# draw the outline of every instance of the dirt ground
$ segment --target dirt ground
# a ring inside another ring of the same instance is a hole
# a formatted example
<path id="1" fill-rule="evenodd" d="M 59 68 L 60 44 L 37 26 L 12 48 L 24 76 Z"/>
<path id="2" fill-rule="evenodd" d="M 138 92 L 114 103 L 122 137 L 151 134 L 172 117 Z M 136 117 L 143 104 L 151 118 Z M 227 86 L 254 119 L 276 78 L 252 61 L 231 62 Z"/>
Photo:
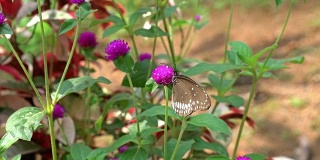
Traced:
<path id="1" fill-rule="evenodd" d="M 294 6 L 291 15 L 287 28 L 274 54 L 273 58 L 287 58 L 301 55 L 305 57 L 305 62 L 302 64 L 289 64 L 289 69 L 281 70 L 273 73 L 278 77 L 275 79 L 264 79 L 260 81 L 258 85 L 255 99 L 250 109 L 249 115 L 256 123 L 255 129 L 245 125 L 243 137 L 240 143 L 239 154 L 260 153 L 270 156 L 285 156 L 294 157 L 294 151 L 299 145 L 299 140 L 302 136 L 307 139 L 313 153 L 313 160 L 320 160 L 320 97 L 319 93 L 320 89 L 320 57 L 319 53 L 320 49 L 320 0 L 307 0 L 307 3 L 299 2 Z M 275 6 L 245 9 L 236 6 L 234 12 L 230 41 L 241 41 L 249 45 L 252 49 L 254 53 L 274 43 L 284 23 L 288 8 L 288 4 L 284 3 L 276 13 Z M 217 62 L 221 61 L 224 48 L 225 37 L 229 14 L 229 9 L 222 10 L 213 10 L 208 24 L 204 28 L 199 31 L 188 56 L 211 62 Z M 246 99 L 248 95 L 250 84 L 238 86 L 238 91 Z M 110 78 L 114 85 L 120 85 L 118 76 L 113 76 L 111 72 L 105 71 L 100 74 L 108 74 L 107 78 Z M 147 51 L 152 48 L 147 44 L 142 43 L 138 45 L 143 49 L 141 52 Z M 163 49 L 159 48 L 156 53 L 164 53 Z M 232 143 L 228 149 L 232 151 L 234 144 Z M 105 67 L 112 66 L 109 62 Z M 233 130 L 236 134 L 237 129 Z"/>

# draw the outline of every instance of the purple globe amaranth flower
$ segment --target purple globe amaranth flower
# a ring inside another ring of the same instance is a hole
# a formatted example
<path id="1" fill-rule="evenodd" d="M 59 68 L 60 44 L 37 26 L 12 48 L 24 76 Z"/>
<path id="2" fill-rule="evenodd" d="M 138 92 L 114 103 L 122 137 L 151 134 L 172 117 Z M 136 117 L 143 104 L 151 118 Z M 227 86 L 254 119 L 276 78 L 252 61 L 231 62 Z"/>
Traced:
<path id="1" fill-rule="evenodd" d="M 164 85 L 166 86 L 172 83 L 172 79 L 174 75 L 174 69 L 169 66 L 165 65 L 161 65 L 159 66 L 153 70 L 152 75 L 152 77 L 156 83 L 160 85 Z"/>
<path id="2" fill-rule="evenodd" d="M 5 18 L 7 18 L 3 15 L 4 14 L 0 12 L 0 25 L 1 25 L 5 22 Z"/>
<path id="3" fill-rule="evenodd" d="M 118 148 L 118 149 L 120 153 L 122 153 L 126 151 L 129 147 L 130 146 L 124 145 Z"/>
<path id="4" fill-rule="evenodd" d="M 96 37 L 94 33 L 89 31 L 85 31 L 87 32 L 82 32 L 79 37 L 78 42 L 79 46 L 83 48 L 87 48 L 88 47 L 92 48 L 94 47 L 98 44 L 96 40 Z"/>
<path id="5" fill-rule="evenodd" d="M 150 53 L 141 53 L 139 57 L 140 61 L 152 59 L 150 58 L 152 57 Z"/>
<path id="6" fill-rule="evenodd" d="M 76 4 L 80 4 L 84 2 L 86 0 L 69 0 L 70 2 Z"/>
<path id="7" fill-rule="evenodd" d="M 109 60 L 114 60 L 121 56 L 122 56 L 128 53 L 130 49 L 129 45 L 128 44 L 128 43 L 123 40 L 117 39 L 118 40 L 113 40 L 113 41 L 109 43 L 105 49 L 106 57 Z"/>
<path id="8" fill-rule="evenodd" d="M 201 21 L 202 18 L 201 15 L 195 15 L 195 19 L 197 22 Z"/>
<path id="9" fill-rule="evenodd" d="M 53 111 L 53 117 L 54 119 L 63 118 L 65 111 L 63 107 L 59 104 L 56 104 Z"/>
<path id="10" fill-rule="evenodd" d="M 244 156 L 240 156 L 235 159 L 237 160 L 251 160 L 251 158 Z"/>

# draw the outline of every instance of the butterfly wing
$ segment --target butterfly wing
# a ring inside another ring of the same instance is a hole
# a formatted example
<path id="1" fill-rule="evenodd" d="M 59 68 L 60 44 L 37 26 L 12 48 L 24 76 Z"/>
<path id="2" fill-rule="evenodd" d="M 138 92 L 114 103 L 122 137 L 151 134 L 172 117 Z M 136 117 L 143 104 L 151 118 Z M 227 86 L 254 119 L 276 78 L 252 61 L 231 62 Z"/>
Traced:
<path id="1" fill-rule="evenodd" d="M 196 82 L 189 78 L 185 76 L 181 75 L 178 75 L 173 77 L 173 88 L 172 99 L 171 103 L 174 110 L 178 115 L 183 116 L 187 116 L 191 114 L 197 110 L 206 110 L 211 107 L 211 102 L 209 96 L 205 91 L 204 89 L 199 86 Z"/>

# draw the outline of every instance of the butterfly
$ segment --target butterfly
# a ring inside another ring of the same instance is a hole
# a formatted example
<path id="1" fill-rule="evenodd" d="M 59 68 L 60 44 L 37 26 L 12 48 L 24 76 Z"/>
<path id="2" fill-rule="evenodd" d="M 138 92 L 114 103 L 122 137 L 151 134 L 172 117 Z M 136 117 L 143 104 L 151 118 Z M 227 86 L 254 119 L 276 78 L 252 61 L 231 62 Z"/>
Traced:
<path id="1" fill-rule="evenodd" d="M 173 84 L 172 91 L 172 97 L 171 104 L 176 114 L 180 116 L 187 116 L 198 110 L 202 110 L 203 111 L 209 109 L 211 105 L 211 101 L 209 96 L 204 89 L 199 86 L 195 81 L 188 77 L 183 75 L 178 75 L 176 71 L 172 79 Z"/>

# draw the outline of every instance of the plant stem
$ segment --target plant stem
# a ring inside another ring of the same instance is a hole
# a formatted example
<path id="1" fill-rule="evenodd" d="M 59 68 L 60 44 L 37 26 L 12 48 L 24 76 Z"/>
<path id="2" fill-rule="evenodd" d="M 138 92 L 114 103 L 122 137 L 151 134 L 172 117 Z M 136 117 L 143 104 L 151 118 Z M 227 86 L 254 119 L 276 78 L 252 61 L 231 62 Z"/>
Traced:
<path id="1" fill-rule="evenodd" d="M 169 98 L 168 87 L 166 86 L 164 86 L 165 93 L 166 103 L 165 115 L 165 119 L 164 134 L 164 144 L 163 142 L 164 148 L 164 157 L 168 156 L 167 155 L 167 142 L 168 134 L 167 136 L 168 132 L 168 113 L 169 115 L 168 111 L 169 113 L 168 109 L 169 111 L 168 107 L 169 108 L 168 104 Z"/>
<path id="2" fill-rule="evenodd" d="M 127 75 L 130 86 L 133 98 L 134 105 L 136 114 L 136 118 L 137 122 L 136 121 L 138 134 L 139 142 L 139 146 L 140 144 L 140 130 L 139 121 L 140 123 L 139 118 L 139 110 L 138 110 L 136 97 L 133 85 L 131 77 L 129 73 L 127 73 Z"/>
<path id="3" fill-rule="evenodd" d="M 52 115 L 52 111 L 51 113 L 47 113 L 49 124 L 49 130 L 51 143 L 52 153 L 52 158 L 53 160 L 57 160 L 57 152 L 55 140 L 54 125 L 53 117 Z"/>
<path id="4" fill-rule="evenodd" d="M 42 16 L 41 5 L 40 0 L 37 0 L 38 11 L 40 22 L 41 33 L 42 43 L 43 56 L 44 70 L 45 86 L 46 105 L 46 107 L 53 106 L 49 104 L 51 100 L 50 97 L 49 86 L 48 73 L 47 56 L 46 50 L 44 30 Z"/>
<path id="5" fill-rule="evenodd" d="M 184 117 L 182 123 L 181 128 L 178 139 L 176 144 L 172 155 L 170 159 L 170 160 L 174 160 L 174 158 L 177 152 L 178 148 L 179 145 L 183 134 L 185 129 L 187 125 L 186 121 L 187 123 L 187 117 Z"/>
<path id="6" fill-rule="evenodd" d="M 278 44 L 283 35 L 287 25 L 289 21 L 289 18 L 291 14 L 292 6 L 292 0 L 289 0 L 289 8 L 286 18 L 285 22 L 280 34 L 279 35 L 276 40 L 274 44 L 274 45 L 278 46 Z M 273 55 L 274 51 L 277 47 L 274 47 L 270 52 L 266 59 L 264 63 L 261 71 L 258 76 L 259 79 L 263 74 L 265 72 L 263 72 L 266 65 L 268 61 L 271 57 Z"/>
<path id="7" fill-rule="evenodd" d="M 43 100 L 33 81 L 31 76 L 24 65 L 21 59 L 16 51 L 13 47 L 11 43 L 7 38 L 7 37 L 3 35 L 2 37 L 5 39 L 7 44 L 11 50 L 17 60 L 19 64 L 23 70 L 28 80 L 31 85 L 31 86 L 33 89 L 40 103 L 44 110 L 46 110 L 46 104 Z"/>
<path id="8" fill-rule="evenodd" d="M 75 35 L 72 46 L 67 62 L 65 67 L 61 78 L 54 96 L 52 103 L 53 104 L 55 105 L 57 102 L 58 94 L 60 90 L 63 80 L 64 82 L 65 77 L 70 65 L 75 49 L 79 34 L 80 30 L 81 20 L 82 22 L 81 17 L 79 17 L 77 26 L 76 30 Z M 79 9 L 79 15 L 81 15 L 81 9 Z"/>
<path id="9" fill-rule="evenodd" d="M 168 44 L 169 42 L 169 47 L 172 59 L 172 65 L 175 71 L 176 69 L 175 56 L 173 43 L 172 38 L 171 31 L 169 30 L 167 22 L 164 11 L 164 6 L 161 6 L 160 10 L 161 12 L 162 18 L 164 25 L 165 31 L 170 35 L 166 36 L 167 38 Z"/>
<path id="10" fill-rule="evenodd" d="M 254 74 L 253 79 L 253 81 L 249 97 L 248 101 L 245 107 L 244 113 L 241 121 L 239 130 L 236 141 L 234 150 L 233 151 L 232 160 L 234 160 L 236 156 L 237 151 L 241 137 L 244 125 L 244 124 L 246 121 L 247 116 L 251 102 L 252 102 L 256 88 L 258 78 L 257 80 L 256 78 L 256 74 Z"/>
<path id="11" fill-rule="evenodd" d="M 230 34 L 232 22 L 234 7 L 234 0 L 232 0 L 231 3 L 231 7 L 229 19 L 228 25 L 227 34 L 225 42 L 224 55 L 223 63 L 225 63 L 227 59 L 227 55 L 228 43 L 230 38 Z"/>

